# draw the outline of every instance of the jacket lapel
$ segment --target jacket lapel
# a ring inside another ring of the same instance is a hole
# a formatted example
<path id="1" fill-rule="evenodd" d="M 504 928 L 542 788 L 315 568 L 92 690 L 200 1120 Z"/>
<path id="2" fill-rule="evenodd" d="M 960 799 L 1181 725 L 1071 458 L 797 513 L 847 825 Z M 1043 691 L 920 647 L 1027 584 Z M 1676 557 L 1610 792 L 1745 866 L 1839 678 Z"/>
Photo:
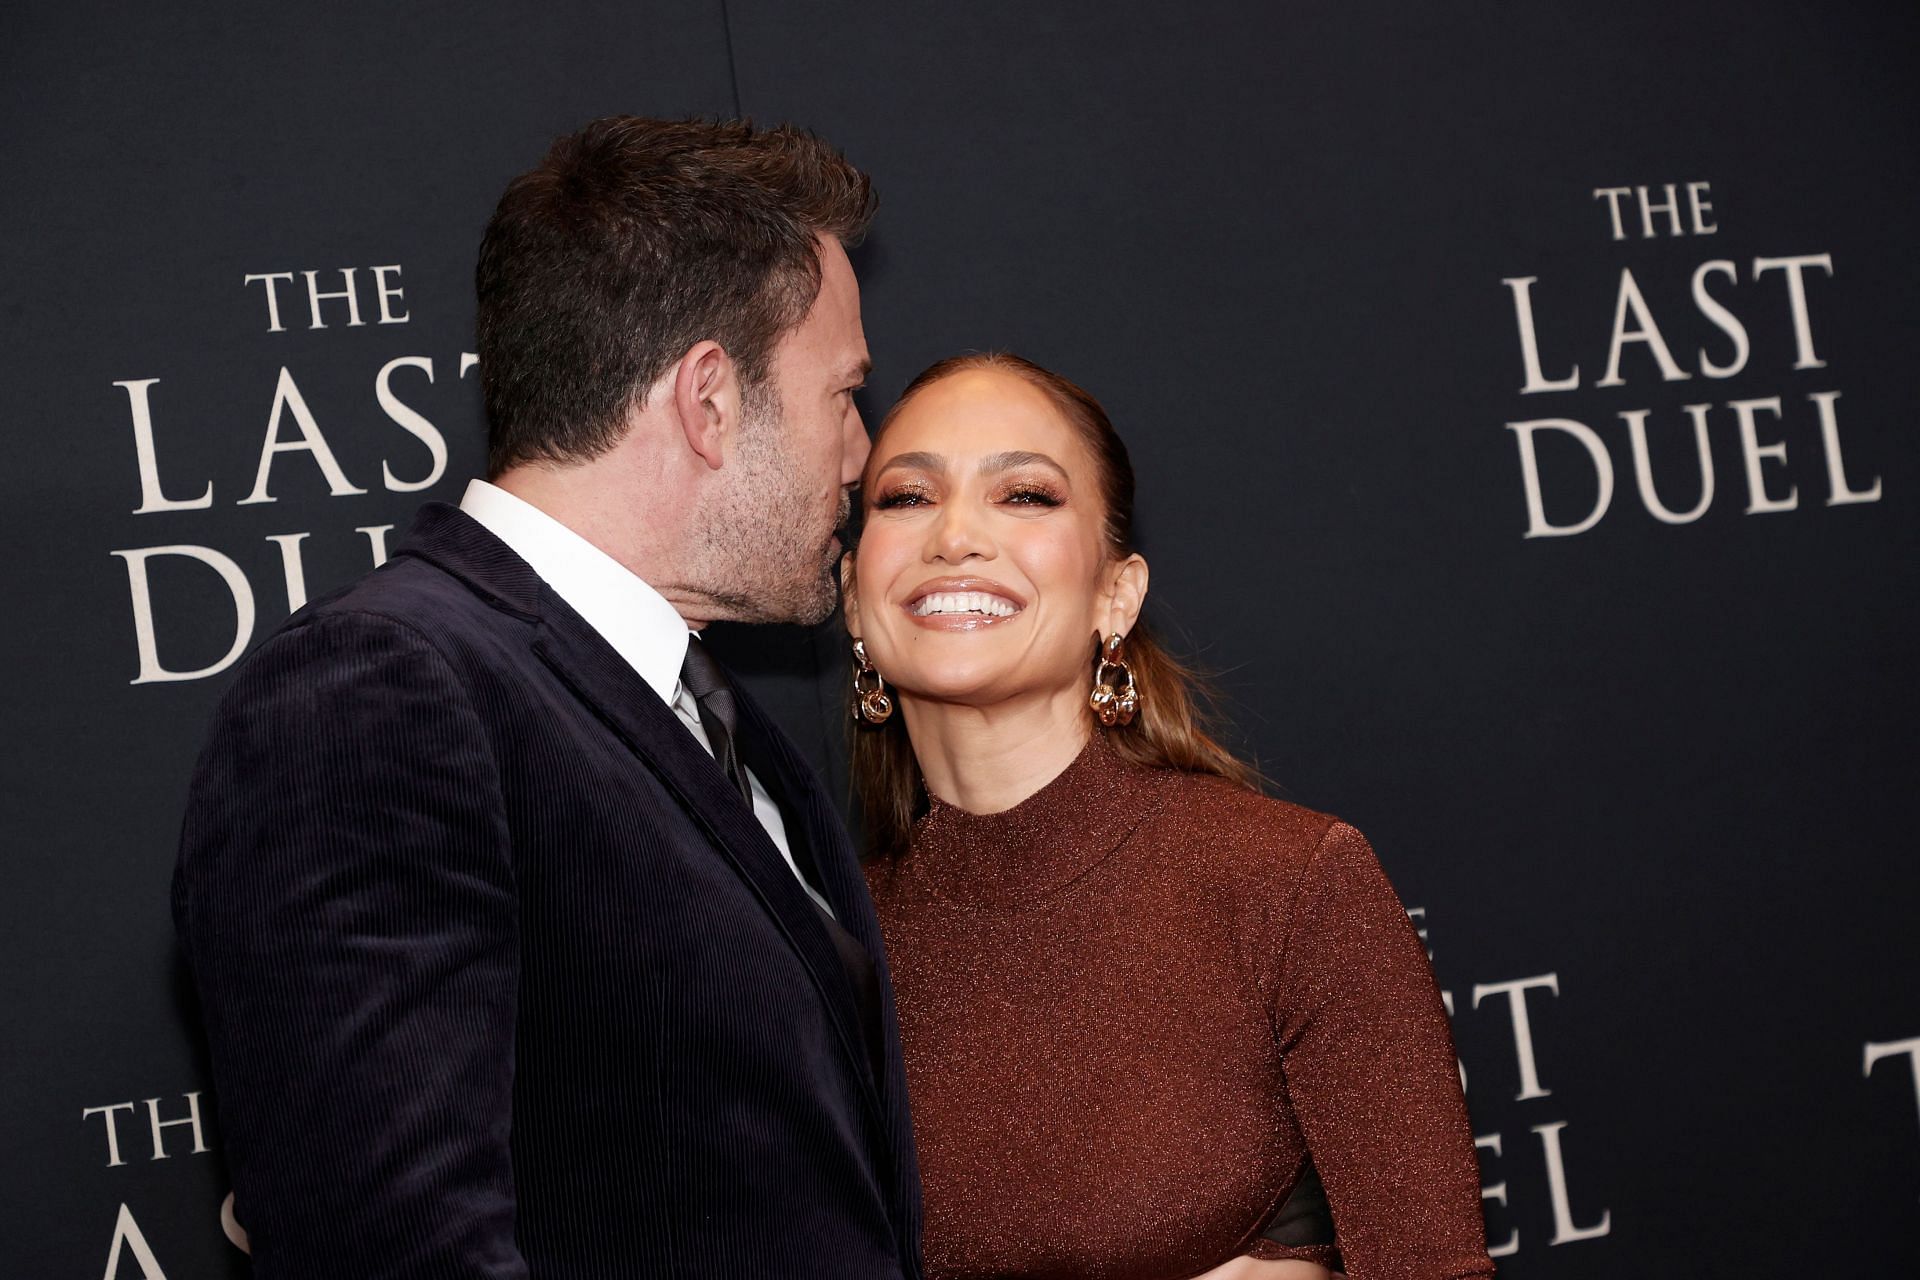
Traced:
<path id="1" fill-rule="evenodd" d="M 672 712 L 606 641 L 549 589 L 543 590 L 534 651 L 661 780 L 751 890 L 803 962 L 826 1005 L 844 1049 L 863 1082 L 868 1075 L 854 992 L 818 911 L 760 823 L 711 756 L 704 752 Z M 868 1099 L 878 1110 L 877 1094 Z"/>
<path id="2" fill-rule="evenodd" d="M 767 764 L 776 777 L 762 780 L 784 788 L 790 810 L 799 817 L 802 832 L 788 831 L 790 843 L 803 837 L 810 845 L 821 888 L 842 928 L 864 949 L 873 966 L 881 1043 L 874 1048 L 875 1083 L 884 1101 L 878 1102 L 894 1160 L 894 1196 L 899 1209 L 904 1252 L 917 1259 L 919 1250 L 919 1175 L 909 1116 L 903 1062 L 896 1048 L 899 1032 L 890 976 L 877 918 L 857 856 L 843 823 L 811 767 L 761 707 L 735 683 L 744 726 L 762 747 L 763 760 L 750 767 Z"/>
<path id="3" fill-rule="evenodd" d="M 871 917 L 870 897 L 842 820 L 827 799 L 817 776 L 768 714 L 736 681 L 736 699 L 755 757 L 748 762 L 758 772 L 771 772 L 774 776 L 762 779 L 777 796 L 783 796 L 800 829 L 788 831 L 790 843 L 797 849 L 803 841 L 819 876 L 819 886 L 841 924 L 871 953 L 879 953 L 877 923 L 871 930 L 863 927 Z"/>
<path id="4" fill-rule="evenodd" d="M 884 1119 L 886 1112 L 870 1077 L 855 994 L 818 910 L 755 817 L 715 763 L 656 694 L 617 652 L 510 549 L 459 509 L 438 503 L 426 506 L 394 557 L 415 556 L 438 564 L 502 607 L 535 622 L 534 652 L 662 782 L 745 883 L 787 939 L 816 986 L 869 1105 Z M 806 837 L 827 863 L 848 860 L 828 854 L 831 828 L 823 832 L 815 788 L 788 788 L 806 819 Z M 827 895 L 838 913 L 848 891 L 839 872 L 827 875 Z M 755 730 L 790 756 L 791 751 L 754 707 Z M 877 936 L 855 931 L 862 944 L 877 952 Z"/>

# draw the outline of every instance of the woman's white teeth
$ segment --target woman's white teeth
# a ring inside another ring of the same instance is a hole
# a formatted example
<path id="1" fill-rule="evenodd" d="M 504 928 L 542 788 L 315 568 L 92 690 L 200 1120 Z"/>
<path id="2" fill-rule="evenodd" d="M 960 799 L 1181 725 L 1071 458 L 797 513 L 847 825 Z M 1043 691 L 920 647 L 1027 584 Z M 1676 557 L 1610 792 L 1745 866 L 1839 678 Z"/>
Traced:
<path id="1" fill-rule="evenodd" d="M 1011 616 L 1018 611 L 1016 606 L 1006 599 L 984 592 L 931 593 L 916 603 L 913 609 L 914 616 L 929 616 L 943 614 L 976 614 L 999 617 Z"/>

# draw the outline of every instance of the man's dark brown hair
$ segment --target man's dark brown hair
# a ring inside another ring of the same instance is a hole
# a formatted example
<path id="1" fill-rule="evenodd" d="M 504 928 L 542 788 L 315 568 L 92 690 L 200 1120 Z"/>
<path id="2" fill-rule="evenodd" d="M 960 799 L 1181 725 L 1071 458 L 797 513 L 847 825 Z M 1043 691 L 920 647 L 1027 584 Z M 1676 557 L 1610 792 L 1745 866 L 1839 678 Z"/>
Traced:
<path id="1" fill-rule="evenodd" d="M 805 317 L 821 284 L 816 235 L 855 245 L 871 221 L 875 203 L 869 179 L 822 140 L 788 125 L 759 131 L 746 122 L 665 121 L 616 115 L 556 141 L 539 167 L 510 183 L 485 231 L 476 272 L 478 351 L 489 430 L 489 476 L 528 461 L 582 462 L 610 449 L 622 436 L 627 409 L 694 344 L 711 338 L 731 355 L 749 394 L 766 379 L 778 338 Z"/>

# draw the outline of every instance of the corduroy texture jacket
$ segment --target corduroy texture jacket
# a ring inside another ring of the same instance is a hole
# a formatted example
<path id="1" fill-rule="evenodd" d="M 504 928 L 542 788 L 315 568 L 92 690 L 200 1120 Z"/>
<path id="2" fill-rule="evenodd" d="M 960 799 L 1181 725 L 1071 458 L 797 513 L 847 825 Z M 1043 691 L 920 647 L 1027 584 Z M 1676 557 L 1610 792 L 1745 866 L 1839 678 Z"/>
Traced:
<path id="1" fill-rule="evenodd" d="M 741 718 L 839 922 L 879 967 L 878 1043 L 822 917 L 723 772 L 640 677 L 511 550 L 454 507 L 429 504 L 387 565 L 301 611 L 245 661 L 217 712 L 191 787 L 174 884 L 174 918 L 202 1003 L 226 1154 L 259 1279 L 726 1277 L 918 1278 L 920 1204 L 895 1017 L 875 918 L 849 838 L 811 770 L 744 691 Z"/>

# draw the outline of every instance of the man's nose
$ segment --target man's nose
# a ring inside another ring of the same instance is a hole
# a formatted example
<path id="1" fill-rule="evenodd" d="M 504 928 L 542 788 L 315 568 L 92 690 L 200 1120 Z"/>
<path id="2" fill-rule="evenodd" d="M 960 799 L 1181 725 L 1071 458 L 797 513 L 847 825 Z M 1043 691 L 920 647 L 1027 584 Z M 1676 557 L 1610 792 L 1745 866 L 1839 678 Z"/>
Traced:
<path id="1" fill-rule="evenodd" d="M 843 486 L 855 484 L 860 478 L 871 450 L 871 443 L 859 412 L 856 408 L 850 413 L 844 430 L 842 475 L 841 482 Z"/>

